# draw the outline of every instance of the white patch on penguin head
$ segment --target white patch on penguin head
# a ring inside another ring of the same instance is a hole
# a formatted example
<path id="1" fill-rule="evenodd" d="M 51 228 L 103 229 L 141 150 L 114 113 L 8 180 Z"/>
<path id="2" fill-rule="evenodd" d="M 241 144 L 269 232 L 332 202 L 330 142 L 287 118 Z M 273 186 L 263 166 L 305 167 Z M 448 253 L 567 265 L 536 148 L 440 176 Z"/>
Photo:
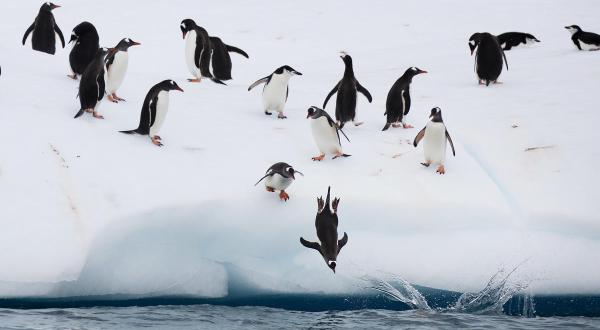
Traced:
<path id="1" fill-rule="evenodd" d="M 181 23 L 181 26 L 180 24 L 181 28 L 185 29 L 186 28 L 186 24 L 185 23 Z"/>
<path id="2" fill-rule="evenodd" d="M 343 51 L 340 51 L 341 58 L 342 56 L 343 58 L 347 56 L 348 56 L 347 52 Z"/>
<path id="3" fill-rule="evenodd" d="M 172 80 L 170 80 L 171 85 L 174 86 L 177 84 Z"/>
<path id="4" fill-rule="evenodd" d="M 127 38 L 124 40 L 128 43 L 129 43 L 132 41 L 128 38 Z"/>
<path id="5" fill-rule="evenodd" d="M 415 67 L 411 67 L 410 69 L 414 72 L 417 72 L 419 70 Z"/>
<path id="6" fill-rule="evenodd" d="M 469 44 L 471 47 L 475 47 L 475 41 L 474 40 L 470 40 L 469 43 Z"/>

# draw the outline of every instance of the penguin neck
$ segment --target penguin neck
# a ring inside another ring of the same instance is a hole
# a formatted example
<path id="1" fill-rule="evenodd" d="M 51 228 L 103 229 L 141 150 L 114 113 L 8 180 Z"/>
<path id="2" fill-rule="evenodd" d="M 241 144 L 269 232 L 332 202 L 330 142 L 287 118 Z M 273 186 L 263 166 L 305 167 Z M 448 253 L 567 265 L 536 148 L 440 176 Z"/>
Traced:
<path id="1" fill-rule="evenodd" d="M 344 78 L 345 77 L 354 77 L 354 74 L 352 64 L 345 64 Z"/>

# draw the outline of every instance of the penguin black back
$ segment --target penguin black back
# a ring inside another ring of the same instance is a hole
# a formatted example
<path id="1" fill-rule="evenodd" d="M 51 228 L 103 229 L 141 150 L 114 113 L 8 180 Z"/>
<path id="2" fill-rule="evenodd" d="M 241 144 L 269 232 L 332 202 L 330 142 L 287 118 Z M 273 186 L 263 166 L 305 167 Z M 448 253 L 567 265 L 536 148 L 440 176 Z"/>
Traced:
<path id="1" fill-rule="evenodd" d="M 478 35 L 479 40 L 476 44 L 476 54 L 475 60 L 476 72 L 480 80 L 485 82 L 486 85 L 497 80 L 502 71 L 502 67 L 505 61 L 505 55 L 498 41 L 498 38 L 486 32 Z"/>
<path id="2" fill-rule="evenodd" d="M 500 34 L 496 37 L 498 37 L 498 41 L 504 51 L 509 50 L 513 47 L 515 47 L 521 44 L 525 45 L 536 42 L 540 42 L 536 37 L 531 34 L 527 33 L 519 32 L 508 32 Z"/>
<path id="3" fill-rule="evenodd" d="M 216 79 L 223 80 L 231 80 L 232 61 L 229 52 L 235 52 L 247 58 L 249 58 L 246 52 L 236 47 L 225 44 L 220 38 L 213 36 L 209 37 L 212 50 L 212 57 L 211 61 L 212 65 L 212 73 Z"/>
<path id="4" fill-rule="evenodd" d="M 74 74 L 82 75 L 87 66 L 94 58 L 99 48 L 99 37 L 96 29 L 93 24 L 84 21 L 78 25 L 73 29 L 69 43 L 74 42 L 73 47 L 70 53 L 69 58 L 70 67 Z"/>
<path id="5" fill-rule="evenodd" d="M 79 96 L 81 108 L 75 116 L 76 119 L 83 114 L 85 110 L 94 109 L 100 100 L 104 97 L 105 91 L 105 83 L 104 79 L 105 61 L 106 56 L 114 51 L 114 49 L 99 48 L 92 61 L 85 70 L 81 78 L 79 85 Z"/>
<path id="6" fill-rule="evenodd" d="M 405 72 L 392 86 L 388 94 L 386 101 L 386 110 L 385 114 L 387 117 L 386 125 L 384 126 L 383 131 L 387 130 L 391 124 L 398 122 L 402 122 L 405 115 L 407 115 L 410 109 L 411 104 L 410 91 L 410 86 L 413 76 L 427 72 L 415 67 L 410 67 Z"/>
<path id="7" fill-rule="evenodd" d="M 55 34 L 58 34 L 64 49 L 65 45 L 64 36 L 58 26 L 52 13 L 52 9 L 61 7 L 50 2 L 45 2 L 41 7 L 35 20 L 26 31 L 22 40 L 22 44 L 24 45 L 29 34 L 33 31 L 32 38 L 32 49 L 50 54 L 54 54 L 56 50 L 56 45 L 55 47 L 56 39 Z"/>

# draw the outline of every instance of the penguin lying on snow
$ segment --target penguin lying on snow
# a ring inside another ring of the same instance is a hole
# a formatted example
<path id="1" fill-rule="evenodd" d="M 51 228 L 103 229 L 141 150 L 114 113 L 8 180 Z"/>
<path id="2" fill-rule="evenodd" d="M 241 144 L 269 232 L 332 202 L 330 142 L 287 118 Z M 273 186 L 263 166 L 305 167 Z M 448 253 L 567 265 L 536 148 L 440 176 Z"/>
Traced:
<path id="1" fill-rule="evenodd" d="M 389 91 L 386 102 L 386 111 L 383 115 L 387 115 L 387 120 L 386 124 L 382 130 L 387 130 L 390 126 L 395 127 L 400 127 L 401 125 L 405 128 L 412 128 L 413 126 L 406 124 L 405 117 L 408 113 L 411 105 L 410 90 L 410 85 L 414 76 L 420 74 L 428 72 L 415 67 L 411 67 L 405 71 L 405 72 L 394 84 Z"/>
<path id="2" fill-rule="evenodd" d="M 210 39 L 207 31 L 203 28 L 199 26 L 191 19 L 185 19 L 181 22 L 180 27 L 183 38 L 186 42 L 185 55 L 188 68 L 194 78 L 187 80 L 190 82 L 200 82 L 202 77 L 211 79 L 213 82 L 225 85 L 222 81 L 216 79 L 210 71 L 212 51 Z"/>
<path id="3" fill-rule="evenodd" d="M 212 73 L 215 78 L 222 81 L 225 80 L 231 80 L 232 61 L 229 52 L 234 52 L 239 54 L 247 58 L 249 58 L 248 54 L 241 49 L 236 47 L 225 44 L 220 38 L 213 36 L 209 37 L 212 52 L 211 59 L 212 69 Z"/>
<path id="4" fill-rule="evenodd" d="M 318 212 L 316 216 L 315 223 L 317 234 L 320 244 L 315 242 L 308 241 L 301 237 L 300 238 L 300 242 L 303 246 L 317 250 L 321 255 L 329 268 L 335 273 L 337 258 L 341 250 L 348 243 L 348 236 L 345 231 L 342 239 L 338 240 L 338 221 L 337 210 L 340 199 L 335 197 L 330 209 L 330 188 L 329 186 L 325 203 L 321 197 L 317 199 L 318 205 Z"/>
<path id="5" fill-rule="evenodd" d="M 501 48 L 497 37 L 489 33 L 485 32 L 483 33 L 476 33 L 471 36 L 469 40 L 469 46 L 471 49 L 471 55 L 476 49 L 475 60 L 475 70 L 479 80 L 479 85 L 484 84 L 489 87 L 489 82 L 498 83 L 497 79 L 501 75 L 503 64 L 505 64 L 508 71 L 508 66 L 504 52 Z"/>
<path id="6" fill-rule="evenodd" d="M 260 79 L 253 83 L 248 89 L 248 91 L 257 86 L 263 83 L 265 83 L 263 90 L 263 98 L 264 114 L 269 115 L 273 114 L 268 110 L 273 110 L 278 112 L 278 118 L 283 119 L 288 118 L 283 114 L 285 105 L 286 101 L 287 102 L 289 91 L 288 83 L 290 78 L 294 75 L 303 75 L 291 67 L 287 65 L 277 68 L 271 75 Z"/>
<path id="7" fill-rule="evenodd" d="M 130 134 L 136 133 L 142 135 L 149 135 L 153 144 L 159 147 L 163 145 L 161 142 L 161 137 L 157 135 L 164 122 L 168 110 L 169 102 L 169 91 L 174 90 L 183 91 L 174 80 L 164 80 L 151 88 L 145 97 L 141 111 L 139 125 L 137 129 L 126 131 L 121 131 L 121 133 Z"/>
<path id="8" fill-rule="evenodd" d="M 304 176 L 301 172 L 296 170 L 288 164 L 283 162 L 279 162 L 274 164 L 268 169 L 266 173 L 255 185 L 255 186 L 259 184 L 265 178 L 265 186 L 267 191 L 271 192 L 280 191 L 279 196 L 281 200 L 285 201 L 289 200 L 289 195 L 285 191 L 292 183 L 295 179 L 295 174 L 297 173 Z"/>
<path id="9" fill-rule="evenodd" d="M 323 160 L 326 154 L 334 154 L 333 160 L 339 157 L 347 157 L 351 156 L 342 152 L 341 143 L 339 133 L 340 131 L 349 142 L 349 139 L 339 126 L 332 119 L 327 112 L 314 106 L 313 106 L 308 109 L 307 119 L 311 118 L 311 126 L 313 137 L 320 151 L 320 156 L 311 157 L 313 161 L 319 161 Z"/>
<path id="10" fill-rule="evenodd" d="M 504 51 L 510 50 L 513 47 L 519 46 L 520 44 L 527 45 L 537 43 L 541 41 L 531 34 L 527 33 L 519 32 L 507 32 L 501 34 L 497 36 L 499 42 Z"/>
<path id="11" fill-rule="evenodd" d="M 80 117 L 85 112 L 91 112 L 95 118 L 102 119 L 105 118 L 97 113 L 97 106 L 99 105 L 105 94 L 105 64 L 106 57 L 112 55 L 115 49 L 99 48 L 94 59 L 84 71 L 80 81 L 78 94 L 81 106 L 80 109 L 74 118 Z"/>
<path id="12" fill-rule="evenodd" d="M 107 71 L 107 96 L 110 101 L 115 103 L 126 100 L 116 95 L 116 92 L 121 85 L 127 71 L 128 63 L 128 50 L 130 46 L 140 45 L 140 43 L 134 41 L 129 38 L 124 38 L 114 47 L 115 51 L 111 56 L 107 57 L 106 63 Z"/>
<path id="13" fill-rule="evenodd" d="M 595 51 L 600 50 L 600 35 L 590 32 L 583 31 L 578 25 L 573 25 L 564 27 L 572 34 L 572 40 L 575 46 L 580 50 L 584 50 Z"/>
<path id="14" fill-rule="evenodd" d="M 46 2 L 41 7 L 36 18 L 26 31 L 22 40 L 22 44 L 24 45 L 29 34 L 33 31 L 32 38 L 32 49 L 50 54 L 55 54 L 56 47 L 55 44 L 56 43 L 55 32 L 60 37 L 63 49 L 65 46 L 65 40 L 62 32 L 58 26 L 52 13 L 52 9 L 61 7 L 50 2 Z"/>
<path id="15" fill-rule="evenodd" d="M 69 77 L 75 80 L 78 75 L 82 75 L 88 64 L 93 60 L 95 55 L 100 47 L 99 44 L 99 37 L 96 29 L 93 24 L 84 21 L 78 25 L 73 29 L 69 43 L 73 43 L 71 51 L 69 55 L 69 62 L 72 73 Z"/>
<path id="16" fill-rule="evenodd" d="M 421 163 L 423 166 L 428 167 L 432 164 L 439 165 L 436 172 L 440 174 L 445 174 L 445 169 L 444 167 L 446 151 L 446 140 L 449 141 L 451 146 L 453 155 L 455 156 L 455 151 L 453 142 L 443 122 L 442 118 L 441 109 L 438 107 L 431 109 L 430 120 L 427 124 L 417 135 L 414 140 L 414 147 L 417 147 L 418 144 L 423 138 L 424 142 L 424 147 L 425 162 Z"/>

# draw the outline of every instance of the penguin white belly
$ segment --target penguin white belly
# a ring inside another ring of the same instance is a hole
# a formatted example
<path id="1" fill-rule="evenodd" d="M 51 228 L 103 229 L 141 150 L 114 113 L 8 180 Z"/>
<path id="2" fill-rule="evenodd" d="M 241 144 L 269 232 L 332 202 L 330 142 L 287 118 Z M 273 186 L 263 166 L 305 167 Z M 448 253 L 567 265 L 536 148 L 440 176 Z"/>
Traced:
<path id="1" fill-rule="evenodd" d="M 196 43 L 196 38 L 197 36 L 196 31 L 192 30 L 186 34 L 186 44 L 185 51 L 186 63 L 191 74 L 196 78 L 200 78 L 199 68 L 197 68 L 194 59 L 195 51 L 197 46 Z"/>
<path id="2" fill-rule="evenodd" d="M 579 43 L 580 45 L 582 50 L 588 51 L 592 50 L 596 50 L 600 49 L 600 46 L 599 46 L 592 44 L 587 44 L 580 40 L 579 39 Z M 575 47 L 577 47 L 576 45 Z"/>
<path id="3" fill-rule="evenodd" d="M 277 173 L 273 174 L 275 175 L 270 176 L 265 179 L 265 185 L 266 187 L 270 187 L 276 190 L 284 190 L 288 188 L 294 180 L 291 178 L 287 178 Z"/>
<path id="4" fill-rule="evenodd" d="M 446 150 L 446 146 L 447 142 L 445 133 L 446 131 L 445 125 L 443 123 L 435 122 L 429 122 L 426 126 L 425 133 L 423 139 L 423 141 L 425 160 L 435 165 L 440 164 L 444 165 L 445 160 Z"/>
<path id="5" fill-rule="evenodd" d="M 322 154 L 335 154 L 342 151 L 340 143 L 339 144 L 336 128 L 330 126 L 325 116 L 321 116 L 321 117 L 311 120 L 311 125 L 313 136 L 317 145 L 317 146 Z"/>
<path id="6" fill-rule="evenodd" d="M 161 91 L 158 95 L 156 107 L 156 115 L 154 123 L 150 128 L 150 136 L 154 136 L 158 133 L 164 122 L 166 115 L 168 111 L 169 101 L 169 95 L 167 91 Z"/>
<path id="7" fill-rule="evenodd" d="M 116 92 L 121 85 L 124 79 L 128 66 L 128 52 L 119 51 L 115 55 L 114 60 L 112 64 L 108 70 L 107 94 L 111 94 Z"/>
<path id="8" fill-rule="evenodd" d="M 263 103 L 265 111 L 272 110 L 280 112 L 283 112 L 285 106 L 289 77 L 285 78 L 280 75 L 274 74 L 268 84 L 264 87 L 263 92 Z"/>

